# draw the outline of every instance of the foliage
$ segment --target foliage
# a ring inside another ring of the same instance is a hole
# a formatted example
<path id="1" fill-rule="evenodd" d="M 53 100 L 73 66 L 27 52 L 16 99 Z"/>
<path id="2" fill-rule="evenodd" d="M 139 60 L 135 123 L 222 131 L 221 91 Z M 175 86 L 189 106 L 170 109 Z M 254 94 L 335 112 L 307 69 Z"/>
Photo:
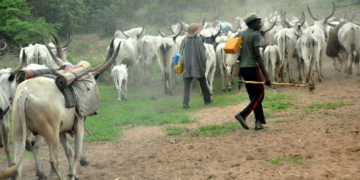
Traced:
<path id="1" fill-rule="evenodd" d="M 55 24 L 47 23 L 44 18 L 40 17 L 38 18 L 34 18 L 26 4 L 25 0 L 3 0 L 0 4 L 0 33 L 6 41 L 10 44 L 19 44 L 17 43 L 26 44 L 37 42 L 37 37 L 39 37 L 38 32 L 44 34 L 48 34 L 48 32 L 54 32 L 56 28 L 58 28 L 60 24 L 53 23 Z"/>
<path id="2" fill-rule="evenodd" d="M 336 108 L 348 105 L 349 104 L 345 104 L 342 100 L 341 102 L 331 103 L 317 103 L 309 105 L 309 108 L 312 109 L 323 109 L 327 110 L 332 109 L 336 109 Z"/>
<path id="3" fill-rule="evenodd" d="M 288 156 L 284 158 L 278 157 L 274 157 L 269 159 L 269 161 L 271 164 L 278 165 L 282 163 L 283 162 L 290 162 L 297 165 L 303 165 L 308 158 L 309 160 L 309 157 L 303 158 L 301 154 L 300 156 Z"/>

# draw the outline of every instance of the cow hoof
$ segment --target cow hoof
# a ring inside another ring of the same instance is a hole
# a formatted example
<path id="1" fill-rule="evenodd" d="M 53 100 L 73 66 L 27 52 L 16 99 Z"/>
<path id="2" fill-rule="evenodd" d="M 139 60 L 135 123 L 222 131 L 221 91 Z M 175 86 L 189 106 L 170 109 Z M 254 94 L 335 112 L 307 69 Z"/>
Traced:
<path id="1" fill-rule="evenodd" d="M 227 89 L 223 89 L 224 93 L 226 90 Z"/>
<path id="2" fill-rule="evenodd" d="M 0 144 L 0 148 L 4 147 L 2 143 Z"/>
<path id="3" fill-rule="evenodd" d="M 87 160 L 80 160 L 80 162 L 81 166 L 85 166 L 89 165 L 89 161 Z"/>
<path id="4" fill-rule="evenodd" d="M 272 86 L 272 89 L 276 89 L 276 86 Z"/>
<path id="5" fill-rule="evenodd" d="M 39 180 L 43 179 L 47 179 L 49 178 L 45 175 L 44 174 L 40 175 L 37 175 L 38 179 Z"/>
<path id="6" fill-rule="evenodd" d="M 322 79 L 319 79 L 319 82 L 322 82 Z"/>
<path id="7" fill-rule="evenodd" d="M 129 99 L 126 98 L 123 100 L 127 101 Z"/>

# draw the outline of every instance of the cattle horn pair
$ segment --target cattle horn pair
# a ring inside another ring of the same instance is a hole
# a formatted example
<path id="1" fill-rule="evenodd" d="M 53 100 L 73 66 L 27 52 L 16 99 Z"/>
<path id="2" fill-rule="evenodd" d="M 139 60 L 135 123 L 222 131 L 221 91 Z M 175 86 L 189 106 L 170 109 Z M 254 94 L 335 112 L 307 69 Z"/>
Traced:
<path id="1" fill-rule="evenodd" d="M 333 10 L 331 14 L 324 19 L 324 25 L 330 17 L 333 16 L 333 15 L 335 11 L 335 4 L 333 1 Z M 315 20 L 317 21 L 321 20 L 319 18 L 315 18 L 312 13 L 308 5 L 307 4 L 307 8 L 311 17 Z"/>
<path id="2" fill-rule="evenodd" d="M 284 21 L 288 26 L 289 28 L 293 27 L 288 21 L 286 17 L 286 11 L 284 14 Z M 306 20 L 306 18 L 304 12 L 302 12 L 302 20 L 300 26 L 303 26 Z"/>
<path id="3" fill-rule="evenodd" d="M 55 41 L 55 46 L 57 53 L 57 57 L 59 57 L 63 62 L 67 62 L 65 58 L 64 57 L 63 53 L 62 48 L 60 45 L 59 41 L 56 36 L 52 33 L 50 31 L 50 33 L 53 37 Z M 43 35 L 44 34 L 42 34 L 38 32 L 43 38 L 43 42 L 45 46 L 49 49 L 51 49 L 51 47 L 49 47 L 48 43 Z M 59 63 L 57 62 L 56 62 L 57 64 Z M 56 58 L 55 60 L 57 60 Z"/>

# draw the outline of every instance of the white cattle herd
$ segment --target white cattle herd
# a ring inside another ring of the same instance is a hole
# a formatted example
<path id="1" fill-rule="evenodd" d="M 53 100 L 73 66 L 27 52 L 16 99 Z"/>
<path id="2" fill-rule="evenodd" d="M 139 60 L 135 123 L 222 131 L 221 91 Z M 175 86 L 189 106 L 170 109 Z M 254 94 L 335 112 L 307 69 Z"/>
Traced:
<path id="1" fill-rule="evenodd" d="M 79 162 L 84 166 L 88 163 L 82 149 L 82 143 L 84 128 L 81 124 L 85 121 L 86 115 L 77 115 L 76 107 L 64 108 L 65 100 L 53 79 L 42 77 L 30 79 L 17 84 L 15 75 L 23 68 L 32 64 L 44 65 L 61 73 L 60 67 L 71 65 L 66 58 L 67 49 L 72 40 L 70 35 L 65 46 L 60 46 L 56 36 L 52 35 L 56 43 L 47 43 L 44 37 L 44 44 L 32 44 L 20 50 L 20 65 L 15 69 L 6 68 L 0 70 L 0 148 L 4 147 L 8 160 L 9 168 L 0 173 L 0 179 L 10 178 L 15 179 L 21 177 L 21 161 L 25 148 L 35 154 L 36 174 L 39 178 L 46 178 L 39 161 L 38 146 L 40 135 L 44 137 L 49 146 L 52 171 L 51 175 L 57 175 L 61 180 L 66 178 L 60 173 L 58 157 L 59 140 L 63 147 L 69 163 L 69 179 L 76 179 L 76 169 Z M 324 18 L 314 17 L 309 7 L 308 11 L 314 22 L 309 24 L 306 20 L 306 16 L 302 11 L 300 20 L 296 16 L 290 20 L 286 18 L 286 13 L 274 11 L 266 18 L 262 18 L 261 41 L 262 54 L 266 68 L 272 78 L 272 82 L 283 82 L 285 73 L 290 83 L 295 83 L 292 72 L 294 63 L 298 65 L 299 79 L 304 84 L 308 84 L 311 91 L 315 88 L 314 73 L 318 72 L 318 82 L 322 81 L 321 68 L 325 54 L 333 59 L 334 69 L 340 71 L 344 69 L 348 74 L 352 74 L 352 65 L 355 61 L 357 69 L 357 75 L 360 76 L 359 60 L 360 56 L 360 26 L 352 21 L 355 16 L 347 21 L 340 21 L 333 17 L 335 10 L 335 3 L 332 12 Z M 153 75 L 153 68 L 157 60 L 162 73 L 165 93 L 171 95 L 176 79 L 173 61 L 175 52 L 179 52 L 184 39 L 188 24 L 181 22 L 168 27 L 170 35 L 165 35 L 159 30 L 159 35 L 149 35 L 144 26 L 124 31 L 116 30 L 114 39 L 109 44 L 106 59 L 102 64 L 90 70 L 90 80 L 94 82 L 97 77 L 110 67 L 113 67 L 111 73 L 114 80 L 119 102 L 123 99 L 127 100 L 127 89 L 128 79 L 132 79 L 134 75 L 134 67 L 128 70 L 128 66 L 138 67 L 141 81 L 147 82 Z M 231 90 L 231 84 L 233 80 L 231 73 L 233 65 L 240 54 L 240 50 L 235 54 L 226 54 L 223 49 L 228 38 L 234 37 L 241 31 L 247 29 L 242 17 L 235 17 L 231 23 L 218 20 L 211 22 L 202 21 L 204 28 L 199 35 L 203 39 L 207 58 L 205 75 L 210 92 L 214 93 L 213 82 L 215 71 L 218 70 L 222 80 L 222 91 Z M 14 161 L 10 158 L 9 141 L 9 123 L 10 111 L 12 111 L 13 124 L 12 131 L 14 150 Z M 65 134 L 69 132 L 75 136 L 75 156 Z M 6 50 L 7 44 L 0 40 L 0 52 Z M 31 144 L 29 138 L 30 134 L 36 135 Z M 98 91 L 95 82 L 93 87 Z"/>

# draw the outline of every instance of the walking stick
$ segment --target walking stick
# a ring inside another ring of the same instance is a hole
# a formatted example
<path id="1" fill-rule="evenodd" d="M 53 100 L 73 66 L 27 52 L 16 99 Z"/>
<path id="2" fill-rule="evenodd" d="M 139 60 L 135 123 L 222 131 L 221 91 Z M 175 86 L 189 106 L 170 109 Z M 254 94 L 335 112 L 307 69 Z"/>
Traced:
<path id="1" fill-rule="evenodd" d="M 279 83 L 271 82 L 271 85 L 287 86 L 303 87 L 308 87 L 308 85 L 299 84 L 283 83 Z M 249 81 L 238 80 L 239 85 L 240 83 L 251 84 L 265 84 L 265 82 Z"/>

